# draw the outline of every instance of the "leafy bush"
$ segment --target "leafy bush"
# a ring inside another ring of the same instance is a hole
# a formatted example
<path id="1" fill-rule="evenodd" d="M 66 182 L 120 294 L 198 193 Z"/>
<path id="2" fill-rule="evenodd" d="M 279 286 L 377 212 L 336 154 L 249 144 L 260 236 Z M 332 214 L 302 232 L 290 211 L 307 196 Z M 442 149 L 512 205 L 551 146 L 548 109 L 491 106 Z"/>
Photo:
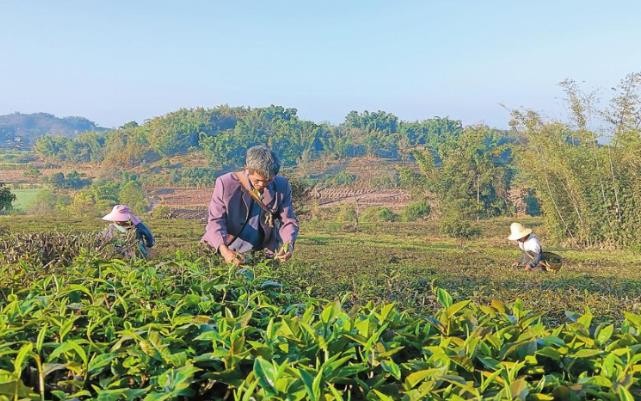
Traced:
<path id="1" fill-rule="evenodd" d="M 431 209 L 430 204 L 425 200 L 420 200 L 411 203 L 404 208 L 401 213 L 402 220 L 405 221 L 410 222 L 425 218 L 430 215 Z"/>
<path id="2" fill-rule="evenodd" d="M 364 222 L 389 222 L 396 221 L 398 217 L 391 209 L 384 207 L 371 207 L 366 209 L 362 212 L 360 216 L 360 220 Z"/>
<path id="3" fill-rule="evenodd" d="M 62 266 L 70 264 L 82 251 L 96 250 L 98 243 L 97 235 L 93 234 L 71 234 L 54 232 L 52 233 L 41 233 L 19 234 L 4 237 L 0 242 L 0 253 L 2 256 L 0 262 L 9 263 L 25 262 L 35 266 Z"/>
<path id="4" fill-rule="evenodd" d="M 179 185 L 203 187 L 208 186 L 212 187 L 219 172 L 217 169 L 206 167 L 188 167 L 186 168 L 180 168 L 172 172 L 171 179 L 172 184 Z"/>
<path id="5" fill-rule="evenodd" d="M 441 231 L 445 234 L 451 237 L 463 240 L 464 239 L 470 239 L 476 237 L 480 235 L 480 228 L 472 226 L 470 222 L 455 215 L 451 215 L 444 218 L 441 222 Z"/>
<path id="6" fill-rule="evenodd" d="M 352 184 L 356 181 L 356 176 L 343 170 L 342 170 L 334 175 L 326 179 L 325 182 L 327 185 L 346 186 Z"/>
<path id="7" fill-rule="evenodd" d="M 164 205 L 157 205 L 151 212 L 151 216 L 156 219 L 170 219 L 171 217 L 171 210 L 168 206 Z"/>
<path id="8" fill-rule="evenodd" d="M 119 192 L 119 203 L 128 205 L 134 213 L 142 213 L 147 211 L 149 207 L 149 203 L 146 198 L 142 185 L 137 181 L 133 181 L 126 182 L 122 187 Z"/>
<path id="9" fill-rule="evenodd" d="M 61 172 L 56 173 L 49 177 L 48 181 L 56 188 L 69 189 L 78 189 L 83 188 L 90 185 L 92 181 L 91 178 L 86 177 L 86 175 L 78 172 L 74 170 L 70 172 L 65 176 L 65 174 Z"/>
<path id="10" fill-rule="evenodd" d="M 340 223 L 352 223 L 357 222 L 358 218 L 357 212 L 355 207 L 353 204 L 345 203 L 340 206 L 335 216 L 335 220 Z"/>
<path id="11" fill-rule="evenodd" d="M 5 186 L 5 184 L 0 181 L 0 213 L 11 210 L 12 204 L 16 199 L 16 195 L 12 193 L 9 187 Z"/>
<path id="12" fill-rule="evenodd" d="M 431 316 L 414 316 L 390 304 L 358 306 L 347 313 L 340 301 L 330 302 L 288 293 L 287 286 L 272 280 L 268 264 L 236 269 L 178 256 L 162 263 L 107 261 L 84 256 L 54 275 L 30 263 L 19 268 L 0 264 L 0 305 L 4 322 L 0 337 L 0 373 L 5 384 L 0 389 L 2 399 L 43 399 L 54 393 L 57 399 L 75 398 L 149 400 L 169 399 L 344 400 L 520 400 L 585 399 L 632 400 L 641 398 L 641 315 L 626 312 L 623 324 L 593 324 L 589 308 L 582 314 L 569 313 L 570 323 L 552 330 L 541 323 L 541 317 L 524 309 L 521 303 L 505 304 L 496 300 L 485 306 L 466 300 L 455 301 L 448 292 L 435 288 L 432 299 L 441 307 Z"/>

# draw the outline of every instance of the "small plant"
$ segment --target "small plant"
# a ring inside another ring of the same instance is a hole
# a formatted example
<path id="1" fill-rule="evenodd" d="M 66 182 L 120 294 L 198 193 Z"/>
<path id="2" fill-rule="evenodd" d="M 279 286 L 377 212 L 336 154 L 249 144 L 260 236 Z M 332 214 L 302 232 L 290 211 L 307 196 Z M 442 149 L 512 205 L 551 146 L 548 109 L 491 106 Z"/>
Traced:
<path id="1" fill-rule="evenodd" d="M 445 234 L 451 237 L 461 240 L 468 240 L 480 236 L 480 229 L 471 225 L 470 221 L 453 216 L 447 216 L 441 223 L 441 231 Z"/>
<path id="2" fill-rule="evenodd" d="M 427 200 L 420 200 L 411 203 L 402 210 L 401 215 L 403 221 L 411 222 L 428 217 L 431 211 L 431 208 Z"/>
<path id="3" fill-rule="evenodd" d="M 156 219 L 169 219 L 172 217 L 172 213 L 170 208 L 168 206 L 164 205 L 157 205 L 151 212 L 151 216 Z"/>
<path id="4" fill-rule="evenodd" d="M 346 204 L 341 205 L 338 210 L 336 214 L 336 221 L 340 223 L 356 223 L 358 220 L 358 216 L 357 211 L 354 205 L 349 203 L 344 203 Z"/>
<path id="5" fill-rule="evenodd" d="M 396 221 L 398 217 L 392 210 L 386 207 L 371 207 L 365 209 L 360 216 L 360 220 L 364 222 L 389 222 Z"/>

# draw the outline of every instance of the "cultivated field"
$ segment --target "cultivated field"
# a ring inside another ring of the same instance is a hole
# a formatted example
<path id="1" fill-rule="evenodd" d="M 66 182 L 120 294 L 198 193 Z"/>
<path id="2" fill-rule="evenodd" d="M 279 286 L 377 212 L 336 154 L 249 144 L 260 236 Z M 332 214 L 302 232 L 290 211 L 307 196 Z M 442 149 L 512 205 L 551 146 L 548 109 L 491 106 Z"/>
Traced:
<path id="1" fill-rule="evenodd" d="M 441 237 L 433 223 L 386 223 L 345 227 L 331 222 L 305 222 L 293 262 L 279 266 L 257 259 L 242 268 L 228 268 L 196 244 L 203 226 L 196 220 L 145 220 L 158 237 L 157 247 L 151 261 L 102 260 L 101 256 L 83 251 L 83 243 L 92 244 L 91 234 L 103 226 L 99 219 L 42 219 L 16 216 L 0 219 L 1 248 L 8 259 L 0 263 L 0 399 L 40 399 L 161 400 L 177 399 L 266 400 L 556 400 L 632 400 L 641 398 L 641 366 L 640 263 L 636 255 L 622 251 L 580 251 L 547 247 L 561 253 L 567 261 L 560 273 L 527 273 L 507 267 L 518 254 L 504 239 L 508 219 L 482 223 L 483 239 L 462 243 Z M 535 218 L 525 222 L 545 237 Z M 47 266 L 38 263 L 46 256 Z M 45 232 L 38 237 L 27 233 Z"/>
<path id="2" fill-rule="evenodd" d="M 557 324 L 566 321 L 565 311 L 581 312 L 588 306 L 598 319 L 622 319 L 623 310 L 641 312 L 641 259 L 635 252 L 619 250 L 575 250 L 556 247 L 548 242 L 537 218 L 523 220 L 541 236 L 546 250 L 559 252 L 566 259 L 559 273 L 532 273 L 509 267 L 519 256 L 519 250 L 505 239 L 511 220 L 499 219 L 480 223 L 481 237 L 463 242 L 442 236 L 435 222 L 409 223 L 363 223 L 356 227 L 328 221 L 303 222 L 294 260 L 276 270 L 275 274 L 294 289 L 331 299 L 349 293 L 349 302 L 361 304 L 371 300 L 396 302 L 419 313 L 430 313 L 435 303 L 431 289 L 433 285 L 447 289 L 457 299 L 471 299 L 487 303 L 494 297 L 508 303 L 520 298 L 526 307 L 543 313 L 546 321 Z M 186 252 L 198 250 L 205 223 L 200 220 L 145 220 L 158 238 L 154 254 L 158 258 L 171 257 L 178 250 Z M 100 230 L 105 225 L 99 218 L 43 219 L 26 216 L 14 216 L 0 219 L 0 231 L 23 232 L 61 231 L 66 232 L 88 232 Z"/>

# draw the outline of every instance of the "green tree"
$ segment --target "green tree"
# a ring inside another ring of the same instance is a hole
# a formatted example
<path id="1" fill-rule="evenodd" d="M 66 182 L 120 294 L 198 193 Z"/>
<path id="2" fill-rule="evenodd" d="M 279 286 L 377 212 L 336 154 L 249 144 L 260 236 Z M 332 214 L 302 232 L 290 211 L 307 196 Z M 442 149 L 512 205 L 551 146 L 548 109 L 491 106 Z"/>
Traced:
<path id="1" fill-rule="evenodd" d="M 12 193 L 10 189 L 4 183 L 0 182 L 0 213 L 6 212 L 12 210 L 12 204 L 16 199 L 16 195 Z"/>
<path id="2" fill-rule="evenodd" d="M 145 212 L 149 209 L 149 204 L 145 196 L 142 186 L 139 182 L 135 181 L 129 181 L 123 185 L 119 193 L 119 203 L 128 205 L 134 212 L 140 213 Z"/>
<path id="3" fill-rule="evenodd" d="M 484 126 L 466 127 L 458 137 L 452 137 L 437 146 L 435 150 L 416 151 L 415 156 L 424 175 L 428 189 L 436 195 L 442 210 L 456 210 L 463 219 L 477 219 L 500 215 L 508 211 L 507 195 L 512 175 L 510 149 L 505 134 Z"/>
<path id="4" fill-rule="evenodd" d="M 588 129 L 592 108 L 591 95 L 582 93 L 574 81 L 567 80 L 562 83 L 573 118 L 571 122 L 546 121 L 537 113 L 530 111 L 514 111 L 512 121 L 513 133 L 519 144 L 517 159 L 522 180 L 529 183 L 540 199 L 545 223 L 549 232 L 558 239 L 582 246 L 629 246 L 641 244 L 636 228 L 641 224 L 641 215 L 637 212 L 641 206 L 641 104 L 639 93 L 641 85 L 641 74 L 630 74 L 622 80 L 615 90 L 608 109 L 600 111 L 599 115 L 605 115 L 611 124 L 606 134 L 610 141 L 603 144 L 598 144 L 599 135 Z"/>

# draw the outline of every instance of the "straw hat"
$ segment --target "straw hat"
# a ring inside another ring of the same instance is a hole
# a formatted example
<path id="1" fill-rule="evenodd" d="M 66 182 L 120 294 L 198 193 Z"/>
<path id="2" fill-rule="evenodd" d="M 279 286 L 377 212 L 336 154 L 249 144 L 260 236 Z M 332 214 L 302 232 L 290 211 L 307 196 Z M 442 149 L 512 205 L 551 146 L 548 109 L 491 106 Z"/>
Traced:
<path id="1" fill-rule="evenodd" d="M 122 222 L 131 221 L 132 225 L 137 225 L 142 221 L 134 215 L 131 211 L 127 205 L 115 205 L 110 213 L 104 216 L 102 219 L 107 221 L 118 222 Z"/>
<path id="2" fill-rule="evenodd" d="M 514 222 L 510 225 L 510 229 L 511 233 L 508 238 L 508 240 L 515 241 L 519 239 L 523 238 L 532 233 L 531 229 L 527 229 L 522 225 L 519 223 Z"/>

